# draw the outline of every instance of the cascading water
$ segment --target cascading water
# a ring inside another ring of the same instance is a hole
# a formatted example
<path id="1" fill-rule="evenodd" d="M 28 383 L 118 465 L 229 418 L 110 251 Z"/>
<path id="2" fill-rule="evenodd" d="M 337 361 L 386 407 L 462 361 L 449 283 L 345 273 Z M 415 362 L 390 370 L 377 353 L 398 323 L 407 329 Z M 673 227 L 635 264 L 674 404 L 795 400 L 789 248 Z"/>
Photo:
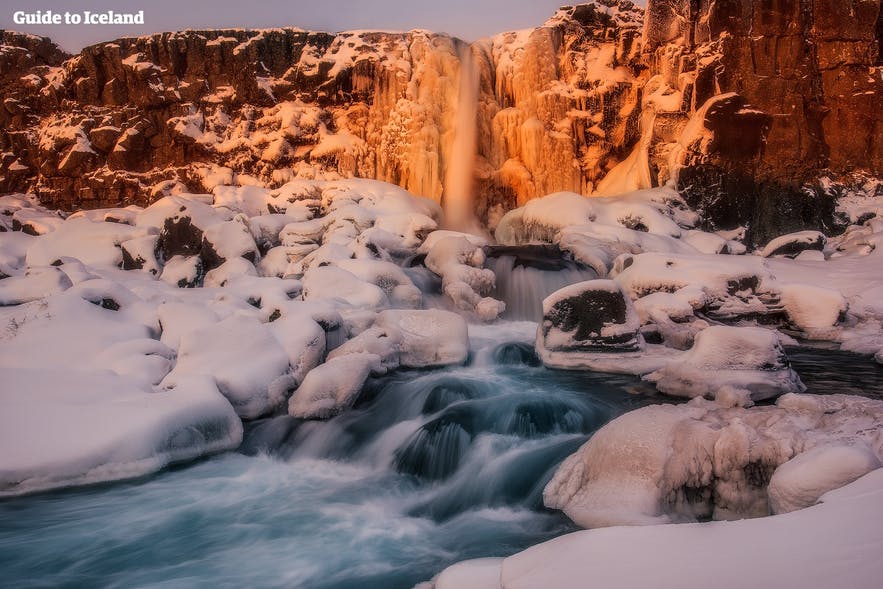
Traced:
<path id="1" fill-rule="evenodd" d="M 478 143 L 477 132 L 479 77 L 470 45 L 464 45 L 459 49 L 460 76 L 458 100 L 455 122 L 455 133 L 445 177 L 444 192 L 442 202 L 446 227 L 453 230 L 480 235 L 485 233 L 475 215 L 474 206 L 474 174 Z"/>
<path id="2" fill-rule="evenodd" d="M 569 285 L 597 278 L 596 272 L 569 259 L 557 246 L 545 245 L 527 245 L 523 246 L 507 247 L 497 246 L 488 248 L 487 267 L 494 271 L 496 278 L 496 288 L 495 297 L 507 303 L 504 318 L 512 320 L 525 320 L 537 322 L 542 321 L 542 301 L 557 290 Z"/>

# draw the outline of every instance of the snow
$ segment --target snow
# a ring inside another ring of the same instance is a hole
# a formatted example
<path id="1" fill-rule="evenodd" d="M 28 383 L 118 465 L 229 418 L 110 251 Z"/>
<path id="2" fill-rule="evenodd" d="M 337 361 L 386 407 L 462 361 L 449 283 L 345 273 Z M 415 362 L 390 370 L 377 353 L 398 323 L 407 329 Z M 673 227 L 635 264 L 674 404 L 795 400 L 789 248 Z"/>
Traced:
<path id="1" fill-rule="evenodd" d="M 310 419 L 327 419 L 350 407 L 355 401 L 370 373 L 380 369 L 381 360 L 378 356 L 368 353 L 352 353 L 329 360 L 320 366 L 310 371 L 290 399 L 288 407 L 289 414 L 295 417 Z"/>
<path id="2" fill-rule="evenodd" d="M 122 263 L 121 243 L 132 239 L 146 236 L 150 233 L 142 229 L 119 223 L 96 223 L 84 218 L 70 219 L 59 225 L 57 229 L 43 236 L 28 248 L 26 260 L 29 266 L 50 265 L 61 256 L 74 257 L 86 264 L 117 266 Z"/>
<path id="3" fill-rule="evenodd" d="M 0 370 L 4 391 L 0 398 L 0 442 L 6 450 L 0 456 L 0 497 L 72 485 L 138 477 L 158 470 L 169 464 L 237 447 L 242 438 L 242 426 L 229 404 L 219 393 L 209 378 L 184 379 L 173 389 L 155 388 L 139 380 L 104 371 L 87 371 L 76 368 L 34 368 L 14 367 L 4 358 Z"/>
<path id="4" fill-rule="evenodd" d="M 829 288 L 817 286 L 797 284 L 784 284 L 780 286 L 782 304 L 790 321 L 803 331 L 810 332 L 827 329 L 836 325 L 846 313 L 848 308 L 847 301 L 839 291 Z"/>
<path id="5" fill-rule="evenodd" d="M 303 283 L 303 297 L 306 301 L 312 299 L 338 301 L 342 304 L 358 307 L 378 308 L 386 306 L 388 302 L 387 296 L 382 289 L 375 285 L 360 279 L 355 275 L 341 268 L 334 266 L 319 266 L 309 270 L 304 274 Z"/>
<path id="6" fill-rule="evenodd" d="M 799 455 L 778 467 L 771 478 L 769 486 L 770 509 L 773 514 L 787 513 L 816 505 L 824 494 L 847 485 L 870 472 L 883 466 L 879 457 L 865 444 L 832 444 L 817 447 Z"/>
<path id="7" fill-rule="evenodd" d="M 426 267 L 442 278 L 442 290 L 458 310 L 473 313 L 482 321 L 493 321 L 505 311 L 505 303 L 488 296 L 495 287 L 495 277 L 493 271 L 483 268 L 485 257 L 483 249 L 477 246 L 470 240 L 461 236 L 451 236 L 436 240 L 427 254 L 425 260 Z"/>
<path id="8" fill-rule="evenodd" d="M 667 394 L 686 397 L 713 396 L 723 385 L 748 391 L 752 400 L 757 401 L 775 397 L 785 393 L 802 392 L 805 388 L 797 374 L 790 368 L 776 332 L 764 328 L 746 327 L 711 326 L 697 334 L 693 347 L 677 359 L 651 374 L 645 375 L 644 379 L 654 383 L 658 390 Z"/>
<path id="9" fill-rule="evenodd" d="M 578 532 L 560 537 L 495 563 L 484 559 L 454 565 L 452 573 L 459 586 L 495 589 L 502 586 L 514 589 L 561 589 L 574 587 L 574 579 L 590 579 L 592 584 L 612 589 L 635 589 L 647 587 L 648 577 L 658 587 L 742 589 L 749 586 L 817 589 L 836 587 L 870 589 L 878 587 L 883 568 L 877 555 L 883 547 L 883 536 L 877 523 L 883 515 L 883 471 L 876 470 L 848 486 L 826 494 L 819 505 L 797 512 L 763 519 L 695 524 L 657 526 L 650 528 L 619 527 Z M 442 572 L 436 583 L 437 588 L 452 586 L 438 584 L 447 574 Z"/>
<path id="10" fill-rule="evenodd" d="M 174 384 L 195 375 L 213 378 L 222 394 L 227 398 L 241 417 L 251 419 L 267 413 L 284 403 L 293 381 L 289 374 L 289 357 L 268 327 L 254 319 L 240 316 L 232 316 L 212 325 L 181 335 L 176 366 L 163 381 L 164 385 Z"/>

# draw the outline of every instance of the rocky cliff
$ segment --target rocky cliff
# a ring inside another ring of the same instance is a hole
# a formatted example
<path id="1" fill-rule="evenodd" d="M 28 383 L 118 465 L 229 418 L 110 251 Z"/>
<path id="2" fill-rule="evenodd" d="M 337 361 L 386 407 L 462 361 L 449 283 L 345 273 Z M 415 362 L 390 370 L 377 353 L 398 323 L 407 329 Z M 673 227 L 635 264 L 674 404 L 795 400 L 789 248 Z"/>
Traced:
<path id="1" fill-rule="evenodd" d="M 646 12 L 626 0 L 599 0 L 593 4 L 562 8 L 543 26 L 466 44 L 448 36 L 418 30 L 405 33 L 356 32 L 328 34 L 293 29 L 189 31 L 123 39 L 88 47 L 76 56 L 66 56 L 47 40 L 4 31 L 0 51 L 0 152 L 0 192 L 31 191 L 51 206 L 68 209 L 145 203 L 174 190 L 208 191 L 224 183 L 278 185 L 296 177 L 359 176 L 382 179 L 437 200 L 445 200 L 458 128 L 465 108 L 474 109 L 478 141 L 473 173 L 478 216 L 491 225 L 507 210 L 538 196 L 561 190 L 610 195 L 673 180 L 717 228 L 748 224 L 756 235 L 830 222 L 831 191 L 809 190 L 822 175 L 842 180 L 861 171 L 878 177 L 883 169 L 880 48 L 881 0 L 717 0 L 649 0 Z M 463 89 L 477 83 L 477 101 L 464 107 Z"/>

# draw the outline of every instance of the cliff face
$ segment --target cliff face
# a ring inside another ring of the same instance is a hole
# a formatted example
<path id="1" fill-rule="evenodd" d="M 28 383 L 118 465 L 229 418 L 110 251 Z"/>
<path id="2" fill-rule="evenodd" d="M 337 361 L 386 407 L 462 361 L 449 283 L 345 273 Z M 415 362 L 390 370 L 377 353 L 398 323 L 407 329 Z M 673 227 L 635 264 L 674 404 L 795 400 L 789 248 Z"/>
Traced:
<path id="1" fill-rule="evenodd" d="M 838 177 L 860 170 L 879 176 L 883 171 L 883 112 L 880 107 L 883 90 L 883 70 L 880 66 L 881 13 L 879 0 L 726 0 L 660 0 L 648 4 L 645 27 L 644 51 L 651 75 L 647 89 L 660 88 L 682 99 L 677 109 L 658 108 L 664 118 L 652 129 L 654 149 L 649 162 L 661 181 L 671 176 L 671 167 L 681 167 L 678 184 L 689 200 L 720 226 L 746 223 L 759 234 L 782 232 L 805 225 L 824 225 L 824 212 L 833 208 L 830 196 L 810 184 L 826 173 Z"/>
<path id="2" fill-rule="evenodd" d="M 48 205 L 70 209 L 146 202 L 173 190 L 208 191 L 222 183 L 278 185 L 297 177 L 357 175 L 391 181 L 415 193 L 443 201 L 453 156 L 464 70 L 477 70 L 477 154 L 474 173 L 479 217 L 492 224 L 503 212 L 532 198 L 560 190 L 607 195 L 676 180 L 688 199 L 718 228 L 747 223 L 757 235 L 808 225 L 823 226 L 831 208 L 830 196 L 804 188 L 822 175 L 840 177 L 859 170 L 879 176 L 883 170 L 880 46 L 881 0 L 649 0 L 646 13 L 626 0 L 600 0 L 594 4 L 563 8 L 540 28 L 498 35 L 470 45 L 430 32 L 325 34 L 290 29 L 190 31 L 119 40 L 86 48 L 77 57 L 66 56 L 45 39 L 3 32 L 0 54 L 0 83 L 4 98 L 0 116 L 0 192 L 33 191 Z M 462 68 L 461 60 L 471 58 L 475 68 Z"/>

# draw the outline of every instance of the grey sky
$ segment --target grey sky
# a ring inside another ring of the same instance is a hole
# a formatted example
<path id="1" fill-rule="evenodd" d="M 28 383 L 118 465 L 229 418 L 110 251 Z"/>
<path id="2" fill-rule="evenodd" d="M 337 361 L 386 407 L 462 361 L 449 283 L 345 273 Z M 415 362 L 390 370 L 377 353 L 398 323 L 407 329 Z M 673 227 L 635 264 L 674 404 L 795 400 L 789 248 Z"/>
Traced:
<path id="1" fill-rule="evenodd" d="M 551 16 L 559 5 L 570 3 L 565 0 L 218 0 L 6 0 L 0 11 L 0 27 L 50 37 L 66 50 L 75 52 L 87 45 L 120 37 L 191 28 L 258 28 L 292 26 L 315 30 L 338 31 L 350 29 L 371 29 L 404 30 L 422 28 L 448 33 L 469 40 L 509 30 L 538 26 Z M 107 11 L 126 12 L 145 11 L 145 25 L 15 25 L 12 14 L 18 9 L 29 12 L 51 10 L 57 12 Z"/>

